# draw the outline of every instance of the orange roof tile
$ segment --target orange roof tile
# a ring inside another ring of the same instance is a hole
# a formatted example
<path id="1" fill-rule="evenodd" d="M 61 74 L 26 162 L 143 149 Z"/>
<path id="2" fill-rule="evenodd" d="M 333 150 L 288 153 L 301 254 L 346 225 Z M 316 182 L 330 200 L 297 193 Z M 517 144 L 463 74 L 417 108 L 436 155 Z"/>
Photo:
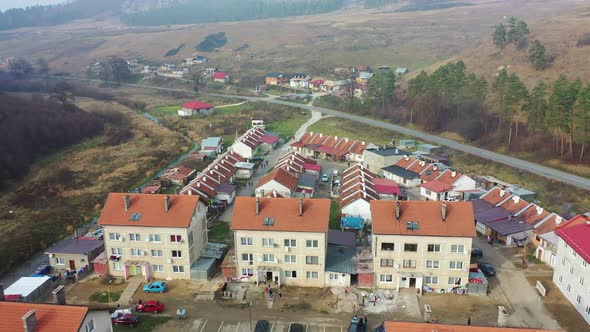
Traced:
<path id="1" fill-rule="evenodd" d="M 37 322 L 35 332 L 78 332 L 88 312 L 88 308 L 79 306 L 59 305 L 12 302 L 0 302 L 0 331 L 23 331 L 23 322 L 22 317 L 31 310 L 35 310 L 35 315 Z"/>
<path id="2" fill-rule="evenodd" d="M 536 234 L 544 234 L 549 232 L 554 231 L 559 227 L 568 225 L 569 226 L 573 225 L 578 224 L 578 222 L 568 223 L 570 222 L 565 222 L 562 217 L 554 213 L 552 213 L 543 223 L 532 231 Z"/>
<path id="3" fill-rule="evenodd" d="M 441 175 L 444 170 L 443 170 L 439 167 L 435 165 L 434 165 L 429 169 L 428 169 L 420 175 L 420 179 L 425 182 L 432 181 L 434 180 Z"/>
<path id="4" fill-rule="evenodd" d="M 467 237 L 475 237 L 475 227 L 473 210 L 471 202 L 446 202 L 446 220 L 442 221 L 442 204 L 445 202 L 429 201 L 405 201 L 375 200 L 371 202 L 371 210 L 374 234 L 401 235 L 436 236 Z M 420 225 L 418 230 L 411 230 L 407 229 L 407 222 L 416 222 Z M 400 205 L 400 220 L 396 220 L 397 201 Z"/>
<path id="5" fill-rule="evenodd" d="M 430 163 L 420 160 L 419 161 L 413 164 L 409 167 L 406 169 L 416 173 L 421 174 L 433 166 Z"/>
<path id="6" fill-rule="evenodd" d="M 426 323 L 395 322 L 394 322 L 385 322 L 385 332 L 431 332 L 435 331 L 440 332 L 544 332 L 548 332 L 549 330 L 534 329 L 526 328 L 509 328 L 476 326 L 436 324 Z"/>
<path id="7" fill-rule="evenodd" d="M 423 184 L 420 186 L 422 187 L 437 193 L 448 191 L 454 188 L 450 185 L 444 182 L 437 180 L 433 180 L 435 181 L 430 181 Z"/>
<path id="8" fill-rule="evenodd" d="M 511 198 L 499 205 L 501 207 L 505 209 L 513 214 L 515 214 L 519 212 L 528 206 L 530 203 L 515 195 L 514 194 Z"/>
<path id="9" fill-rule="evenodd" d="M 273 180 L 283 185 L 293 191 L 297 186 L 298 181 L 296 176 L 285 170 L 281 168 L 277 168 L 272 171 L 261 178 L 256 187 L 257 188 Z"/>
<path id="10" fill-rule="evenodd" d="M 292 198 L 260 198 L 260 203 L 259 214 L 256 216 L 256 197 L 249 197 L 241 196 L 235 198 L 234 209 L 231 225 L 232 230 L 282 231 L 295 232 L 319 232 L 324 233 L 328 231 L 330 207 L 331 199 L 303 199 L 303 214 L 299 217 L 299 205 L 300 199 Z M 264 218 L 274 218 L 274 225 L 268 225 L 263 224 Z"/>
<path id="11" fill-rule="evenodd" d="M 150 227 L 166 227 L 185 228 L 189 226 L 193 214 L 197 206 L 200 196 L 198 195 L 174 195 L 154 194 L 110 193 L 105 203 L 99 219 L 99 225 L 129 226 Z M 168 213 L 165 210 L 165 205 L 164 201 L 166 196 L 170 196 L 170 205 Z M 141 217 L 136 221 L 129 220 L 133 213 L 141 213 Z M 130 203 L 128 208 L 125 212 L 124 197 L 129 195 Z"/>
<path id="12" fill-rule="evenodd" d="M 495 206 L 512 195 L 508 192 L 498 187 L 494 187 L 481 197 L 481 199 L 482 199 Z"/>
<path id="13" fill-rule="evenodd" d="M 446 170 L 440 174 L 441 175 L 435 179 L 437 180 L 446 183 L 450 185 L 451 185 L 457 181 L 462 175 L 461 173 L 448 169 Z"/>
<path id="14" fill-rule="evenodd" d="M 406 169 L 412 165 L 417 159 L 413 157 L 404 156 L 397 162 L 394 165 L 398 166 L 402 168 Z"/>
<path id="15" fill-rule="evenodd" d="M 534 225 L 536 224 L 550 215 L 550 212 L 547 211 L 535 204 L 531 204 L 528 208 L 518 215 L 518 218 L 523 220 L 529 224 Z"/>

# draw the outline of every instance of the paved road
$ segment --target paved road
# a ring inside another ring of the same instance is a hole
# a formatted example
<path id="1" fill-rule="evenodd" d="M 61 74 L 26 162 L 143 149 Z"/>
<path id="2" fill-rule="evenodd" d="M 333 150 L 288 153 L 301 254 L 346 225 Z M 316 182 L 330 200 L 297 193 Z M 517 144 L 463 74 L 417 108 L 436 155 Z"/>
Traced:
<path id="1" fill-rule="evenodd" d="M 270 97 L 270 98 L 253 97 L 218 94 L 210 94 L 208 95 L 226 98 L 237 98 L 249 101 L 260 101 L 296 107 L 358 122 L 415 137 L 421 140 L 427 141 L 486 159 L 548 178 L 580 188 L 586 190 L 590 190 L 590 179 L 585 178 L 534 163 L 511 157 L 444 138 L 434 135 L 411 129 L 401 126 L 326 108 L 289 102 Z M 166 91 L 193 93 L 189 90 L 158 87 L 135 84 L 122 84 L 122 85 Z M 63 77 L 63 79 L 68 79 L 99 82 L 104 83 L 103 81 L 71 77 Z"/>

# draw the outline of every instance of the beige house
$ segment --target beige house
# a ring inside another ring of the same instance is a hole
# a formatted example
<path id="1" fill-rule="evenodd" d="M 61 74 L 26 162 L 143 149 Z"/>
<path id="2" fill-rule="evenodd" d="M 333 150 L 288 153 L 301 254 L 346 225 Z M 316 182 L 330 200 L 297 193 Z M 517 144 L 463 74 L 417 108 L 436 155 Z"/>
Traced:
<path id="1" fill-rule="evenodd" d="M 100 240 L 82 239 L 65 239 L 48 248 L 45 252 L 49 259 L 49 263 L 52 268 L 60 272 L 71 271 L 76 271 L 81 269 L 92 270 L 93 268 L 92 260 L 93 260 L 104 251 L 104 241 Z"/>
<path id="2" fill-rule="evenodd" d="M 470 258 L 472 239 L 475 235 L 475 225 L 471 202 L 396 201 L 376 200 L 371 202 L 375 282 L 376 287 L 389 289 L 414 288 L 421 290 L 448 292 L 457 287 L 465 287 L 468 282 Z"/>
<path id="3" fill-rule="evenodd" d="M 269 281 L 279 285 L 283 284 L 288 285 L 321 287 L 325 286 L 325 278 L 327 239 L 329 221 L 330 199 L 264 198 L 257 197 L 236 197 L 231 227 L 234 232 L 236 269 L 238 279 L 243 281 L 258 282 Z"/>
<path id="4" fill-rule="evenodd" d="M 191 279 L 191 265 L 196 262 L 208 241 L 206 219 L 206 207 L 200 199 L 199 195 L 126 194 L 122 193 L 111 193 L 108 197 L 98 223 L 104 228 L 105 246 L 109 260 L 109 273 L 114 276 L 128 277 L 138 275 L 144 276 L 146 280 L 151 278 L 162 279 Z"/>

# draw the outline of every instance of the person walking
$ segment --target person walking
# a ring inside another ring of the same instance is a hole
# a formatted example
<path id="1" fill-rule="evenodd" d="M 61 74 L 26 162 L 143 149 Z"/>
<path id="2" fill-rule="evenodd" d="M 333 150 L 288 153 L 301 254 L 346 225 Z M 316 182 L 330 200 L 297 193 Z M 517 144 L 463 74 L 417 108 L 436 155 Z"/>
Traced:
<path id="1" fill-rule="evenodd" d="M 471 325 L 471 319 L 469 316 L 467 319 L 467 325 Z"/>

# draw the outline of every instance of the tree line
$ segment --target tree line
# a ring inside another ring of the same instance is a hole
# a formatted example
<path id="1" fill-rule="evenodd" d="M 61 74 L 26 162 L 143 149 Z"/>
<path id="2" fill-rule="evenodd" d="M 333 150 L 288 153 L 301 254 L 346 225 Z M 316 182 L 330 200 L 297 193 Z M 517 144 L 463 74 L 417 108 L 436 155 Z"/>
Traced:
<path id="1" fill-rule="evenodd" d="M 579 80 L 572 81 L 563 76 L 548 84 L 543 82 L 539 83 L 530 91 L 515 72 L 510 74 L 506 69 L 501 70 L 490 85 L 483 78 L 467 72 L 465 64 L 461 61 L 449 63 L 439 68 L 430 75 L 423 71 L 414 79 L 409 82 L 408 97 L 410 108 L 410 123 L 415 119 L 427 129 L 433 131 L 453 130 L 461 134 L 468 140 L 489 140 L 495 133 L 510 150 L 518 143 L 548 148 L 547 137 L 551 143 L 549 150 L 563 158 L 585 160 L 586 145 L 590 142 L 590 82 L 585 84 Z"/>
<path id="2" fill-rule="evenodd" d="M 528 37 L 530 33 L 527 23 L 515 17 L 510 17 L 507 22 L 507 26 L 501 23 L 496 26 L 492 36 L 493 43 L 497 48 L 502 49 L 510 44 L 514 44 L 517 50 L 518 49 L 523 51 L 528 44 Z M 533 65 L 536 70 L 542 70 L 547 67 L 549 60 L 544 45 L 538 40 L 534 40 L 531 44 L 528 50 L 528 60 Z"/>

